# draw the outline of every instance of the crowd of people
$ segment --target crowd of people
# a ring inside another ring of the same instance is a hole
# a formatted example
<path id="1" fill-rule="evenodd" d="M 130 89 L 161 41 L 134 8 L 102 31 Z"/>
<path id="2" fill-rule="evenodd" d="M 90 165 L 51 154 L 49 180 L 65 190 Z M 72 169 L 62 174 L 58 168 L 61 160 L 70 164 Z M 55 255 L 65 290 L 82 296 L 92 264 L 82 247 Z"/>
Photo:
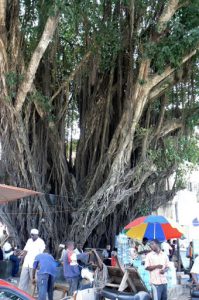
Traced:
<path id="1" fill-rule="evenodd" d="M 13 246 L 13 240 L 5 234 L 4 242 L 0 254 L 0 259 L 9 260 L 12 262 L 12 277 L 18 276 L 19 270 L 19 266 L 22 265 L 19 282 L 19 288 L 25 291 L 29 291 L 31 283 L 36 284 L 38 291 L 38 300 L 46 300 L 47 295 L 49 300 L 53 300 L 53 291 L 58 265 L 63 266 L 63 272 L 65 280 L 68 286 L 68 295 L 71 296 L 78 290 L 81 276 L 81 271 L 88 263 L 91 252 L 83 252 L 83 245 L 79 244 L 76 245 L 72 240 L 60 245 L 61 252 L 58 260 L 55 260 L 46 247 L 45 242 L 39 236 L 39 231 L 33 228 L 30 233 L 30 237 L 22 251 Z M 167 278 L 166 274 L 169 267 L 169 263 L 176 254 L 177 246 L 176 241 L 166 241 L 162 243 L 155 239 L 149 242 L 147 238 L 143 238 L 142 243 L 138 244 L 132 242 L 130 252 L 133 261 L 139 258 L 146 271 L 150 273 L 150 282 L 153 296 L 153 300 L 167 300 Z M 193 247 L 191 242 L 187 250 L 187 255 L 190 259 L 191 279 L 195 284 L 199 285 L 199 256 L 193 262 Z M 103 264 L 109 266 L 117 266 L 118 262 L 117 255 L 117 248 L 111 249 L 111 245 L 107 245 L 102 254 Z"/>
<path id="2" fill-rule="evenodd" d="M 73 241 L 69 241 L 62 245 L 62 250 L 60 258 L 56 261 L 49 252 L 43 240 L 39 236 L 39 231 L 36 229 L 32 229 L 30 233 L 30 237 L 27 241 L 23 250 L 19 250 L 13 246 L 13 242 L 11 238 L 7 237 L 1 250 L 2 255 L 1 260 L 10 260 L 12 263 L 12 277 L 18 276 L 20 263 L 22 265 L 19 280 L 19 288 L 27 292 L 31 290 L 31 284 L 36 284 L 38 292 L 38 300 L 46 300 L 47 295 L 49 300 L 53 300 L 53 291 L 57 269 L 59 265 L 63 266 L 63 272 L 65 280 L 68 285 L 68 296 L 72 296 L 76 290 L 77 291 L 81 276 L 81 267 L 83 268 L 88 262 L 91 252 L 84 253 L 81 243 L 75 247 L 75 243 Z"/>

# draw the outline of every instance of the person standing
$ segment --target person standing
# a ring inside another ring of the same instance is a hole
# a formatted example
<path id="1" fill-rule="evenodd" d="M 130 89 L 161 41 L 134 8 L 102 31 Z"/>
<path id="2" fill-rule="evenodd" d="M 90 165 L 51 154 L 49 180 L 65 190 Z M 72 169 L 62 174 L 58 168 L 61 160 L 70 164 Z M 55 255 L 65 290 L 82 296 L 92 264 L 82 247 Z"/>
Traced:
<path id="1" fill-rule="evenodd" d="M 80 254 L 84 253 L 83 249 L 83 245 L 79 243 L 79 245 L 78 243 L 75 250 L 74 250 L 77 255 Z"/>
<path id="2" fill-rule="evenodd" d="M 112 252 L 111 253 L 111 265 L 112 267 L 116 267 L 118 263 L 117 254 L 117 248 L 114 248 Z"/>
<path id="3" fill-rule="evenodd" d="M 103 250 L 102 255 L 103 259 L 103 263 L 108 266 L 111 266 L 111 255 L 112 251 L 111 249 L 111 245 L 107 245 L 106 247 L 107 248 Z"/>
<path id="4" fill-rule="evenodd" d="M 138 248 L 138 253 L 141 259 L 143 265 L 144 264 L 145 264 L 146 255 L 151 251 L 151 249 L 148 244 L 148 240 L 145 236 L 142 241 L 142 245 L 141 243 Z"/>
<path id="5" fill-rule="evenodd" d="M 34 260 L 37 255 L 42 253 L 45 249 L 45 244 L 43 240 L 39 237 L 39 231 L 36 229 L 32 229 L 30 235 L 32 236 L 28 240 L 23 251 L 22 251 L 20 255 L 24 260 L 20 277 L 19 284 L 19 288 L 25 291 L 28 291 L 29 284 L 32 279 L 32 273 Z"/>
<path id="6" fill-rule="evenodd" d="M 12 277 L 16 277 L 18 276 L 20 261 L 21 261 L 20 256 L 20 250 L 16 247 L 13 252 L 14 253 L 10 256 L 10 260 L 12 263 L 12 269 L 11 273 Z"/>
<path id="7" fill-rule="evenodd" d="M 161 246 L 162 251 L 167 255 L 170 260 L 170 256 L 173 249 L 172 248 L 169 242 L 170 241 L 164 241 Z"/>
<path id="8" fill-rule="evenodd" d="M 3 252 L 4 260 L 9 260 L 11 255 L 13 255 L 13 248 L 11 244 L 11 242 L 12 242 L 10 238 L 8 238 L 8 239 L 3 246 Z"/>
<path id="9" fill-rule="evenodd" d="M 186 257 L 190 259 L 190 263 L 189 268 L 191 269 L 193 265 L 193 243 L 192 240 L 187 248 L 187 250 Z"/>
<path id="10" fill-rule="evenodd" d="M 36 256 L 33 265 L 32 281 L 34 285 L 36 283 L 35 276 L 36 274 L 36 270 L 38 270 L 37 275 L 37 280 L 38 296 L 38 300 L 46 300 L 46 296 L 48 295 L 48 300 L 53 300 L 53 291 L 55 279 L 57 268 L 56 269 L 57 264 L 53 257 L 53 256 L 46 252 L 40 254 Z"/>
<path id="11" fill-rule="evenodd" d="M 146 255 L 145 265 L 145 269 L 149 271 L 150 273 L 150 281 L 152 289 L 153 299 L 154 300 L 167 300 L 167 283 L 166 272 L 168 271 L 169 265 L 169 260 L 167 255 L 163 252 L 162 252 L 160 244 L 158 240 L 154 239 L 150 244 L 152 251 Z"/>
<path id="12" fill-rule="evenodd" d="M 73 296 L 76 290 L 77 291 L 78 290 L 79 282 L 81 277 L 81 273 L 79 265 L 77 261 L 81 261 L 80 260 L 85 263 L 88 261 L 89 256 L 90 255 L 86 253 L 80 254 L 77 255 L 74 250 L 74 242 L 70 241 L 66 243 L 66 251 L 64 255 L 63 263 L 64 267 L 64 276 L 69 286 L 68 296 Z"/>

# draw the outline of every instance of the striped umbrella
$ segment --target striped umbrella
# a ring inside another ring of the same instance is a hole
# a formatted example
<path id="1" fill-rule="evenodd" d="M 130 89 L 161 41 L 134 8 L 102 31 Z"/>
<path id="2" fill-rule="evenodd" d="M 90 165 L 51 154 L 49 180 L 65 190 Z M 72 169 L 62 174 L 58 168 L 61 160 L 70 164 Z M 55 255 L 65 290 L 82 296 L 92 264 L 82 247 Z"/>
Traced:
<path id="1" fill-rule="evenodd" d="M 157 239 L 161 241 L 167 240 L 175 238 L 180 238 L 183 234 L 183 229 L 175 222 L 163 216 L 149 215 L 150 216 L 146 216 L 140 217 L 131 222 L 125 227 L 124 231 L 129 238 L 142 240 L 145 237 L 149 239 L 150 240 Z"/>

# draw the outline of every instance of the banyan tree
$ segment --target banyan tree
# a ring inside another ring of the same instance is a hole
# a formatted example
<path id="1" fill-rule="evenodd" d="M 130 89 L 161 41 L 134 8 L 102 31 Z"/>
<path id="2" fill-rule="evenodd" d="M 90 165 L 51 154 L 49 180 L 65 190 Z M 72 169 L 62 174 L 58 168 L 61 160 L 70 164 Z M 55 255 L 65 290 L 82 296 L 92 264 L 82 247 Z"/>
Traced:
<path id="1" fill-rule="evenodd" d="M 0 0 L 0 130 L 1 152 L 1 183 L 33 189 L 43 193 L 39 196 L 0 207 L 0 217 L 20 243 L 24 242 L 31 227 L 38 227 L 45 240 L 53 246 L 68 238 L 98 246 L 107 240 L 111 241 L 116 233 L 131 219 L 142 214 L 149 213 L 171 199 L 179 188 L 183 188 L 183 162 L 196 164 L 198 160 L 197 138 L 193 132 L 198 123 L 199 108 L 198 103 L 198 80 L 199 76 L 197 51 L 199 46 L 199 2 L 195 0 L 98 0 L 71 1 L 9 0 Z M 74 136 L 74 127 L 79 127 L 79 136 Z M 171 184 L 170 178 L 173 173 L 174 179 Z"/>

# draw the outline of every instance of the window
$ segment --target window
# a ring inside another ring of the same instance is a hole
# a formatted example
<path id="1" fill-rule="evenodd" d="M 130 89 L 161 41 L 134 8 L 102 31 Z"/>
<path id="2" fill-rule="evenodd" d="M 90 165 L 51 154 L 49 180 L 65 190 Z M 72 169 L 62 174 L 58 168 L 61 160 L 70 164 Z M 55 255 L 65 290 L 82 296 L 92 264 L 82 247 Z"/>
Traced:
<path id="1" fill-rule="evenodd" d="M 0 290 L 0 300 L 22 300 L 24 299 L 15 294 L 11 292 L 5 291 Z"/>

